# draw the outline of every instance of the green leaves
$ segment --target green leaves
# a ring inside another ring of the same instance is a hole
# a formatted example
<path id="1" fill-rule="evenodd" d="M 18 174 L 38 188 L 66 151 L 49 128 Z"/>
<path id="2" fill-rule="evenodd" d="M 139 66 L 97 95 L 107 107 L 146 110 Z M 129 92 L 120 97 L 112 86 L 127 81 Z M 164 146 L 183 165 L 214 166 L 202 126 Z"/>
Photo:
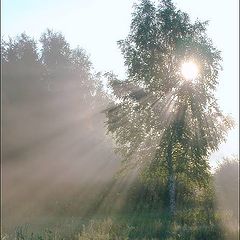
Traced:
<path id="1" fill-rule="evenodd" d="M 221 68 L 221 58 L 220 53 L 213 45 L 206 32 L 207 21 L 191 23 L 188 14 L 176 9 L 171 1 L 161 1 L 160 5 L 156 6 L 151 1 L 143 0 L 135 8 L 129 34 L 126 39 L 118 42 L 125 59 L 125 64 L 128 69 L 128 81 L 120 82 L 122 95 L 118 95 L 114 90 L 115 97 L 120 99 L 120 103 L 108 111 L 107 116 L 108 133 L 112 133 L 116 142 L 118 151 L 124 159 L 124 163 L 140 169 L 149 169 L 166 172 L 167 150 L 171 137 L 173 165 L 176 175 L 184 173 L 189 180 L 202 185 L 208 179 L 209 173 L 208 157 L 211 152 L 217 149 L 219 144 L 223 141 L 231 124 L 223 114 L 219 108 L 214 95 L 214 91 L 218 82 L 218 75 Z M 197 63 L 200 73 L 195 83 L 188 82 L 182 77 L 180 69 L 181 63 L 192 59 Z M 133 98 L 134 94 L 129 93 L 129 89 L 132 89 L 132 93 L 138 89 L 144 93 L 140 98 Z M 151 167 L 154 162 L 155 168 Z"/>

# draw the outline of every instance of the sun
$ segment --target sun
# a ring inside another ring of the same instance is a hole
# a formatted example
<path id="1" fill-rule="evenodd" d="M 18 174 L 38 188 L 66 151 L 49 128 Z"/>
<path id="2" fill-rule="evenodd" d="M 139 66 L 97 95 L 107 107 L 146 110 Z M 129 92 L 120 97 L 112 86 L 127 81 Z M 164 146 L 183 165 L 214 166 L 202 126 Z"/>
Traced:
<path id="1" fill-rule="evenodd" d="M 186 61 L 188 62 L 184 62 L 181 67 L 181 72 L 183 76 L 186 80 L 193 80 L 191 81 L 195 80 L 199 72 L 198 66 L 192 61 Z"/>

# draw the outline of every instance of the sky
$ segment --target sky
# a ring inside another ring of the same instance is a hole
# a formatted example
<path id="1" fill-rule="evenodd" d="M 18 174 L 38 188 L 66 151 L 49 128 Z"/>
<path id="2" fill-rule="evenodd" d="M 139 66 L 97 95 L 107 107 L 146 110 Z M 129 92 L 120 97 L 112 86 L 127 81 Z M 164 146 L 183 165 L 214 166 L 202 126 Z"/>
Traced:
<path id="1" fill-rule="evenodd" d="M 3 38 L 12 37 L 25 31 L 29 35 L 38 40 L 42 33 L 48 28 L 62 32 L 70 44 L 72 48 L 79 46 L 85 49 L 89 54 L 94 67 L 98 71 L 112 71 L 122 78 L 126 77 L 126 70 L 124 66 L 124 60 L 117 45 L 117 41 L 125 38 L 128 34 L 131 20 L 132 6 L 135 1 L 131 0 L 70 0 L 66 1 L 52 0 L 1 0 L 1 33 Z M 221 108 L 226 114 L 230 114 L 234 119 L 236 123 L 235 129 L 230 131 L 228 137 L 227 142 L 221 145 L 218 152 L 214 153 L 211 158 L 212 165 L 226 156 L 238 155 L 239 149 L 239 130 L 238 126 L 239 120 L 239 31 L 239 4 L 238 0 L 203 0 L 199 1 L 185 0 L 173 0 L 177 7 L 190 15 L 191 19 L 210 20 L 208 30 L 208 34 L 217 48 L 222 51 L 223 63 L 223 70 L 220 75 L 219 80 L 219 86 L 216 93 Z"/>

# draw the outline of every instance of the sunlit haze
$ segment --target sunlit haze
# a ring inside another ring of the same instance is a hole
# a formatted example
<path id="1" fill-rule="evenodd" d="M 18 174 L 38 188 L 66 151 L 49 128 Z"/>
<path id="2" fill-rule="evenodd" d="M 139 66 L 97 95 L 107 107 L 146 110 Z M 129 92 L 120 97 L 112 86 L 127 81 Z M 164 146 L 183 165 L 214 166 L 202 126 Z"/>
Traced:
<path id="1" fill-rule="evenodd" d="M 36 1 L 26 0 L 22 1 L 12 0 L 13 1 L 2 0 L 2 35 L 4 39 L 8 36 L 14 36 L 24 31 L 37 39 L 46 28 L 51 28 L 57 31 L 61 31 L 73 47 L 79 46 L 84 48 L 89 53 L 94 66 L 97 71 L 112 71 L 123 79 L 126 75 L 123 58 L 117 45 L 117 41 L 126 37 L 128 33 L 131 17 L 132 8 L 134 1 L 124 0 L 120 1 L 102 0 L 78 1 L 74 0 L 64 1 Z M 210 20 L 208 30 L 209 37 L 212 38 L 213 42 L 222 53 L 223 61 L 222 63 L 223 69 L 219 79 L 219 86 L 217 90 L 217 96 L 220 105 L 224 112 L 231 115 L 237 123 L 235 129 L 229 132 L 227 143 L 221 145 L 219 151 L 214 154 L 212 159 L 217 160 L 227 155 L 238 154 L 239 149 L 238 144 L 239 100 L 238 66 L 238 48 L 239 31 L 238 22 L 238 0 L 228 1 L 206 0 L 195 2 L 188 0 L 175 0 L 176 6 L 190 14 L 190 16 L 194 21 L 197 17 L 201 20 Z"/>
<path id="2" fill-rule="evenodd" d="M 161 19 L 165 25 L 169 25 L 168 34 L 161 28 L 153 42 L 154 50 L 148 51 L 149 37 L 143 29 L 149 29 L 142 23 L 130 30 L 131 20 L 143 14 L 132 14 L 134 5 L 139 0 L 65 0 L 3 0 L 1 5 L 2 63 L 5 72 L 2 76 L 2 125 L 3 209 L 4 224 L 10 228 L 21 223 L 27 223 L 39 215 L 49 218 L 57 216 L 71 216 L 71 222 L 75 217 L 84 216 L 78 223 L 79 227 L 85 221 L 84 217 L 99 214 L 101 209 L 114 207 L 119 208 L 125 204 L 125 197 L 132 201 L 128 192 L 131 183 L 135 183 L 139 163 L 150 169 L 149 173 L 143 175 L 154 196 L 158 198 L 168 199 L 164 188 L 152 187 L 155 178 L 163 174 L 164 181 L 156 181 L 158 185 L 170 184 L 169 193 L 175 193 L 175 179 L 182 178 L 190 186 L 188 195 L 192 197 L 190 188 L 195 185 L 183 174 L 195 174 L 195 169 L 210 175 L 208 161 L 210 156 L 211 173 L 217 173 L 216 168 L 224 158 L 234 155 L 238 156 L 239 148 L 239 75 L 238 71 L 239 59 L 239 0 L 204 0 L 200 1 L 184 0 L 171 0 L 176 7 L 189 15 L 191 22 L 209 20 L 206 34 L 209 38 L 202 37 L 207 43 L 211 39 L 214 47 L 221 52 L 223 70 L 219 73 L 218 84 L 206 87 L 216 88 L 213 108 L 216 98 L 221 111 L 212 114 L 209 121 L 200 116 L 198 108 L 205 112 L 207 108 L 203 108 L 207 94 L 197 88 L 202 73 L 213 77 L 216 69 L 215 58 L 219 61 L 218 54 L 212 53 L 211 44 L 201 45 L 201 56 L 188 51 L 177 63 L 176 73 L 172 74 L 179 77 L 179 84 L 194 86 L 194 98 L 182 98 L 183 94 L 191 92 L 172 85 L 171 72 L 172 64 L 161 65 L 162 61 L 179 59 L 168 53 L 171 46 L 169 39 L 178 27 L 174 28 L 176 12 L 171 7 L 172 15 L 167 12 L 168 20 Z M 208 157 L 210 150 L 215 149 L 214 140 L 223 139 L 213 131 L 220 129 L 215 117 L 221 112 L 234 120 L 236 126 L 229 131 L 225 141 Z M 177 36 L 189 35 L 189 28 L 199 30 L 189 38 L 199 39 L 204 31 L 188 22 L 182 14 L 177 23 L 186 27 L 181 29 L 180 35 L 174 35 L 174 47 L 179 43 Z M 129 156 L 133 156 L 131 161 L 133 171 L 122 178 L 114 178 L 121 164 L 131 160 Z M 158 18 L 166 9 L 161 6 L 159 12 L 150 11 L 154 26 Z M 162 55 L 158 56 L 158 36 L 162 37 L 163 48 Z M 128 51 L 124 58 L 117 41 L 129 39 L 129 46 L 120 41 L 121 48 Z M 142 197 L 157 203 L 144 189 L 136 203 Z M 133 29 L 142 37 L 131 42 L 135 37 L 126 38 Z M 134 81 L 118 81 L 129 79 L 127 68 L 131 65 L 136 73 L 129 71 Z M 213 59 L 211 68 L 204 65 L 206 59 Z M 137 46 L 142 40 L 144 47 L 132 50 L 131 46 Z M 16 42 L 8 40 L 26 32 Z M 165 227 L 164 222 L 157 221 L 153 224 Z M 180 174 L 174 177 L 174 170 L 179 168 Z M 162 147 L 159 142 L 171 143 Z M 164 129 L 171 129 L 164 135 Z M 114 106 L 113 98 L 119 105 Z M 146 111 L 141 112 L 141 104 Z M 148 62 L 154 62 L 153 68 Z M 151 0 L 157 4 L 159 0 Z M 145 88 L 149 84 L 154 87 Z M 198 191 L 193 189 L 197 197 Z M 161 82 L 156 76 L 161 76 Z"/>
<path id="3" fill-rule="evenodd" d="M 181 66 L 181 72 L 183 76 L 186 80 L 189 80 L 194 81 L 196 78 L 199 72 L 197 65 L 193 62 L 191 61 L 187 61 L 189 62 L 184 62 Z"/>

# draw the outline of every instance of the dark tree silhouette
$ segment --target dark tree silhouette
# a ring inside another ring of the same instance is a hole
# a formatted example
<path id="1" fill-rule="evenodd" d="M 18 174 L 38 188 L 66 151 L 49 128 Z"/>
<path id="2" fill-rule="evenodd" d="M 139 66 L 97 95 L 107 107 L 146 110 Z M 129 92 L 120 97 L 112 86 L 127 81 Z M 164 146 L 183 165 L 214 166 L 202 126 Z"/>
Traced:
<path id="1" fill-rule="evenodd" d="M 54 32 L 53 30 L 47 29 L 42 35 L 40 39 L 40 43 L 42 44 L 41 53 L 41 61 L 45 68 L 44 79 L 47 82 L 48 90 L 55 91 L 59 91 L 70 73 L 71 69 L 71 51 L 69 43 L 66 40 L 62 33 L 58 32 Z"/>
<path id="2" fill-rule="evenodd" d="M 10 38 L 8 42 L 3 41 L 1 45 L 3 50 L 2 55 L 2 59 L 3 81 L 2 80 L 3 88 L 3 92 L 4 96 L 7 96 L 8 101 L 13 102 L 29 101 L 31 97 L 31 99 L 37 98 L 36 94 L 40 93 L 43 88 L 41 81 L 41 77 L 43 69 L 39 58 L 37 46 L 35 40 L 28 36 L 24 33 L 21 34 L 14 39 Z"/>
<path id="3" fill-rule="evenodd" d="M 115 158 L 111 150 L 111 146 L 105 137 L 104 121 L 105 117 L 101 111 L 106 108 L 106 104 L 108 100 L 101 83 L 102 77 L 100 73 L 95 73 L 88 55 L 81 47 L 72 50 L 62 34 L 48 30 L 42 35 L 40 44 L 24 33 L 14 38 L 1 42 L 2 57 L 3 115 L 2 121 L 4 180 L 4 196 L 3 201 L 5 221 L 12 224 L 15 220 L 21 222 L 25 216 L 36 216 L 40 213 L 55 214 L 57 210 L 62 213 L 63 207 L 66 202 L 75 201 L 68 209 L 72 213 L 87 211 L 87 205 L 91 192 L 84 198 L 80 196 L 86 187 L 84 180 L 91 178 L 90 184 L 97 179 L 95 171 L 101 172 L 98 177 L 104 181 L 111 177 L 115 164 L 106 164 Z M 35 186 L 42 186 L 46 183 L 49 187 L 39 189 Z M 60 205 L 56 205 L 53 199 L 57 199 Z M 11 187 L 13 196 L 7 191 Z M 24 184 L 24 192 L 20 189 Z M 83 207 L 79 202 L 85 202 Z M 97 187 L 95 193 L 101 189 Z M 23 206 L 27 204 L 28 210 Z M 39 194 L 41 194 L 41 200 L 39 200 Z"/>
<path id="4" fill-rule="evenodd" d="M 66 68 L 69 66 L 70 62 L 70 58 L 71 52 L 69 43 L 66 40 L 62 33 L 58 32 L 54 32 L 53 30 L 47 29 L 42 35 L 40 39 L 40 41 L 42 45 L 42 51 L 41 49 L 42 55 L 42 60 L 44 64 L 49 68 L 47 69 L 51 69 L 62 68 L 60 67 Z"/>

